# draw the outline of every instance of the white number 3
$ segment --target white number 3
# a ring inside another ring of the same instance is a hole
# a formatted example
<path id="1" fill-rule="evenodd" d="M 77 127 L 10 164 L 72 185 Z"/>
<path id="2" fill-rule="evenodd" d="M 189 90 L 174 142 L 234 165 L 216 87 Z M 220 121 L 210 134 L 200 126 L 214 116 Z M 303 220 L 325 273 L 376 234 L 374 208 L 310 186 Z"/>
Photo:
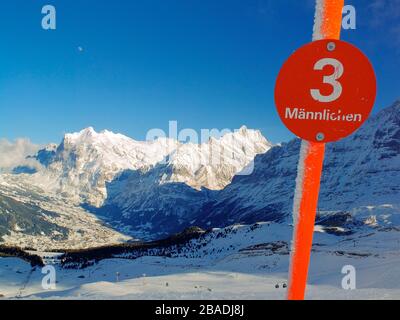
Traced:
<path id="1" fill-rule="evenodd" d="M 341 78 L 344 72 L 344 67 L 342 63 L 336 59 L 330 58 L 325 58 L 318 61 L 314 66 L 314 70 L 323 70 L 325 66 L 329 65 L 333 66 L 335 71 L 332 75 L 328 76 L 324 76 L 323 83 L 330 84 L 333 88 L 333 92 L 329 95 L 322 95 L 319 89 L 311 89 L 311 95 L 315 100 L 320 102 L 327 103 L 332 102 L 338 99 L 341 95 L 343 89 L 341 83 L 336 80 Z"/>

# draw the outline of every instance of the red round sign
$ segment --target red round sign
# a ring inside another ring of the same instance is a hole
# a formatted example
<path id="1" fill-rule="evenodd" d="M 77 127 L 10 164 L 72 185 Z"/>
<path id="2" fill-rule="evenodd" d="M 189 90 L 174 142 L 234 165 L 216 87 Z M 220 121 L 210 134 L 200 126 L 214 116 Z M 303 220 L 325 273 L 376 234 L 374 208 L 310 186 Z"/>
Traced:
<path id="1" fill-rule="evenodd" d="M 305 140 L 317 142 L 330 142 L 339 140 L 349 135 L 359 128 L 367 119 L 373 107 L 376 96 L 376 77 L 372 66 L 367 57 L 356 47 L 346 42 L 338 40 L 319 40 L 306 45 L 297 50 L 284 64 L 277 79 L 275 91 L 275 101 L 280 118 L 290 131 Z"/>

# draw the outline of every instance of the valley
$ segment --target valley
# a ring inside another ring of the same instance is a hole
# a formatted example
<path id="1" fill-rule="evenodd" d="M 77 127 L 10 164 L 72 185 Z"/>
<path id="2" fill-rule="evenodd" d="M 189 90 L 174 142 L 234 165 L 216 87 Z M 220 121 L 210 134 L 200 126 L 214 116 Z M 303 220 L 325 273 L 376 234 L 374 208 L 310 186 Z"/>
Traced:
<path id="1" fill-rule="evenodd" d="M 274 146 L 258 132 L 244 127 L 239 131 L 201 145 L 184 144 L 166 139 L 149 142 L 138 142 L 124 136 L 106 131 L 98 133 L 91 128 L 72 134 L 67 134 L 59 145 L 50 145 L 29 158 L 37 161 L 37 171 L 21 168 L 11 173 L 0 173 L 0 297 L 7 299 L 166 299 L 206 299 L 284 299 L 292 232 L 291 215 L 300 143 L 298 139 Z M 400 256 L 400 101 L 369 119 L 364 127 L 348 138 L 328 146 L 321 185 L 310 274 L 309 298 L 332 299 L 370 299 L 378 297 L 393 299 L 400 297 L 400 283 L 396 282 Z M 57 280 L 56 290 L 43 290 L 41 267 L 44 263 L 55 268 Z M 346 291 L 342 288 L 343 268 L 349 265 L 357 271 L 357 290 Z M 220 161 L 212 163 L 210 150 L 216 151 Z"/>

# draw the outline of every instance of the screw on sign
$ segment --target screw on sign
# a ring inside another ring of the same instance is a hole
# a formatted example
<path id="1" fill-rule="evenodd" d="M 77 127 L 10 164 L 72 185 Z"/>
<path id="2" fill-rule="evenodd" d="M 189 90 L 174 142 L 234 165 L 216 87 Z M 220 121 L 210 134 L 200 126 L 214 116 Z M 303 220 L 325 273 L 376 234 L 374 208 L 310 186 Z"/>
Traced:
<path id="1" fill-rule="evenodd" d="M 340 36 L 342 12 L 345 0 L 316 0 L 316 8 L 313 42 L 297 50 L 284 64 L 278 76 L 275 91 L 275 101 L 279 115 L 287 128 L 302 139 L 293 208 L 294 229 L 290 264 L 288 290 L 288 300 L 302 300 L 305 296 L 314 227 L 326 142 L 333 142 L 348 136 L 360 127 L 367 119 L 374 105 L 376 94 L 376 78 L 370 62 L 362 52 L 351 44 L 339 40 Z"/>
<path id="2" fill-rule="evenodd" d="M 316 142 L 333 142 L 350 135 L 363 124 L 371 112 L 376 97 L 376 82 L 373 68 L 367 57 L 358 49 L 352 45 L 343 41 L 329 39 L 312 42 L 297 50 L 284 64 L 277 79 L 275 93 L 275 99 L 279 116 L 289 130 L 303 139 Z"/>

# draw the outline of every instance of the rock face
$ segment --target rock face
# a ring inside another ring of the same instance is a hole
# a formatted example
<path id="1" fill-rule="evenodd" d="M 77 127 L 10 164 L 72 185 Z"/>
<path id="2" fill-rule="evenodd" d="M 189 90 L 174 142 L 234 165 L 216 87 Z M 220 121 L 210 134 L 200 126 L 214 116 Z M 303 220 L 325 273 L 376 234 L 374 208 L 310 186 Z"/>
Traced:
<path id="1" fill-rule="evenodd" d="M 251 175 L 245 176 L 238 176 L 234 178 L 232 183 L 223 190 L 219 192 L 213 192 L 208 201 L 203 205 L 197 219 L 194 223 L 201 226 L 223 226 L 227 224 L 238 223 L 252 223 L 258 221 L 283 221 L 291 211 L 293 199 L 299 154 L 300 144 L 300 140 L 293 140 L 291 142 L 274 147 L 268 152 L 262 155 L 257 156 L 254 163 L 255 170 Z"/>
<path id="2" fill-rule="evenodd" d="M 144 177 L 132 183 L 136 186 L 130 190 L 120 190 L 128 197 L 131 192 L 136 193 L 135 189 L 145 190 L 149 186 L 144 185 L 144 179 L 149 171 L 157 171 L 150 174 L 157 181 L 150 181 L 146 178 L 146 183 L 162 185 L 168 183 L 183 183 L 197 190 L 203 187 L 211 189 L 221 189 L 230 183 L 233 177 L 250 163 L 257 154 L 266 152 L 272 145 L 257 131 L 249 130 L 243 127 L 239 131 L 225 135 L 219 139 L 211 138 L 209 142 L 200 145 L 194 144 L 182 144 L 175 140 L 162 138 L 148 142 L 139 142 L 122 135 L 106 131 L 99 133 L 95 132 L 93 128 L 88 128 L 78 133 L 67 134 L 57 149 L 51 148 L 40 151 L 37 157 L 46 169 L 31 177 L 33 183 L 37 183 L 47 190 L 61 194 L 78 202 L 100 207 L 108 196 L 106 184 L 122 178 L 118 175 L 125 177 L 127 172 L 137 172 L 137 177 Z"/>
<path id="3" fill-rule="evenodd" d="M 335 144 L 329 145 L 325 162 L 320 201 L 321 210 L 349 210 L 353 208 L 381 206 L 396 204 L 400 204 L 400 102 L 397 102 L 370 119 L 362 128 L 349 138 Z"/>
<path id="4" fill-rule="evenodd" d="M 379 214 L 378 220 L 384 223 L 400 223 L 400 101 L 382 111 L 372 118 L 358 131 L 348 138 L 336 143 L 329 144 L 327 148 L 319 201 L 319 210 L 326 213 L 339 212 L 351 212 L 353 217 L 358 217 L 366 222 L 374 212 Z M 248 176 L 236 177 L 228 187 L 221 191 L 213 194 L 212 198 L 203 208 L 196 223 L 201 226 L 210 222 L 210 225 L 221 225 L 227 222 L 251 222 L 272 220 L 279 221 L 285 220 L 291 214 L 300 144 L 300 140 L 294 140 L 288 143 L 273 148 L 267 153 L 257 156 L 255 160 L 255 170 L 253 174 Z"/>

